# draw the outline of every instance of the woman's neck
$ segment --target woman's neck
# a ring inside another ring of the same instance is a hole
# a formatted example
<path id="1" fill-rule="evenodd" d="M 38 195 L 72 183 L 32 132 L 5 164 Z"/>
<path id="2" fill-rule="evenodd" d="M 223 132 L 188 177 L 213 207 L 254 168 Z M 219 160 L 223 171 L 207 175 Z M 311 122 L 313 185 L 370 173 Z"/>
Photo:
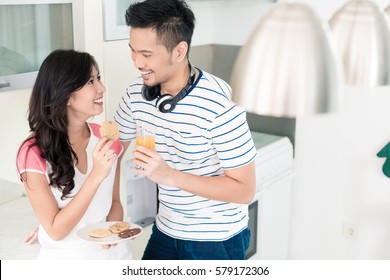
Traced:
<path id="1" fill-rule="evenodd" d="M 80 144 L 83 146 L 85 140 L 89 139 L 90 135 L 90 131 L 88 126 L 86 122 L 83 123 L 70 125 L 68 127 L 68 134 L 69 140 L 72 146 Z"/>

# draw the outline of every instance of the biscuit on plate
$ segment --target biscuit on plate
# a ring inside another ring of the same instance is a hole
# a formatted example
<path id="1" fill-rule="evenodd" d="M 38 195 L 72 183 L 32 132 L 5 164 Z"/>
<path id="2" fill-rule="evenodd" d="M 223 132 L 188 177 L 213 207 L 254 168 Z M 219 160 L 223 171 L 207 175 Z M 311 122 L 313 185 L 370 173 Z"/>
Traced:
<path id="1" fill-rule="evenodd" d="M 113 233 L 108 229 L 99 228 L 97 229 L 92 230 L 89 232 L 89 236 L 96 238 L 104 238 L 109 236 Z"/>
<path id="2" fill-rule="evenodd" d="M 118 237 L 125 238 L 131 237 L 136 235 L 140 233 L 141 231 L 141 229 L 139 228 L 130 228 L 132 229 L 127 229 L 123 231 L 118 234 Z"/>
<path id="3" fill-rule="evenodd" d="M 109 229 L 112 233 L 116 234 L 119 233 L 124 230 L 128 229 L 130 226 L 131 225 L 127 222 L 123 221 L 122 222 L 118 222 L 113 224 L 110 226 L 109 225 Z"/>

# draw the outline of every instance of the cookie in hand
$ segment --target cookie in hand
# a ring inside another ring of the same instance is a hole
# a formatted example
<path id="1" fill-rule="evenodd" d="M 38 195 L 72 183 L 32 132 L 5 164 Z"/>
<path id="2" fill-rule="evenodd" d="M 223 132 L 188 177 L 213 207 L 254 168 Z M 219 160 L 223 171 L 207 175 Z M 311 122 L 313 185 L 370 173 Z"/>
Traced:
<path id="1" fill-rule="evenodd" d="M 119 136 L 119 130 L 115 123 L 114 123 L 110 121 L 104 121 L 100 128 L 100 133 L 102 137 L 108 136 L 107 137 L 114 141 L 118 140 Z"/>

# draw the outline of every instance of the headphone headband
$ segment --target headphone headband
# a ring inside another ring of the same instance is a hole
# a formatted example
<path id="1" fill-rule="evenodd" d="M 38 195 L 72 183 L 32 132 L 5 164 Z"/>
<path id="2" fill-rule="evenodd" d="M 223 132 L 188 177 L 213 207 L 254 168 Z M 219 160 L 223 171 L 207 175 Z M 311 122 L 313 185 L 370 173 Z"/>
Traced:
<path id="1" fill-rule="evenodd" d="M 173 98 L 176 102 L 176 103 L 178 102 L 185 97 L 189 90 L 193 84 L 194 83 L 195 75 L 196 74 L 195 70 L 192 66 L 189 62 L 190 72 L 189 78 L 185 87 L 181 89 L 179 93 L 175 96 Z"/>

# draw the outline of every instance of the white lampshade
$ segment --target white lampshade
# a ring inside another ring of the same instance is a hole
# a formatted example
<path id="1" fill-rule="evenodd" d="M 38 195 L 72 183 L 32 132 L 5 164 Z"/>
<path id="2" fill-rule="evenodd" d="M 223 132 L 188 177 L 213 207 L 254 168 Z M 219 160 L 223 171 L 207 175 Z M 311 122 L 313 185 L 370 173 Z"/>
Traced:
<path id="1" fill-rule="evenodd" d="M 389 26 L 384 12 L 373 1 L 365 0 L 354 0 L 349 1 L 338 10 L 331 18 L 329 23 L 337 44 L 342 56 L 343 64 L 345 71 L 345 82 L 350 85 L 359 86 L 367 86 L 371 87 L 390 84 L 390 35 Z"/>
<path id="2" fill-rule="evenodd" d="M 343 81 L 341 61 L 335 53 L 335 46 L 331 41 L 326 24 L 322 24 L 313 11 L 307 6 L 301 3 L 280 3 L 275 6 L 258 24 L 246 44 L 241 49 L 234 66 L 232 73 L 231 84 L 233 88 L 233 100 L 244 107 L 247 111 L 255 114 L 279 117 L 291 117 L 337 111 L 342 101 L 341 88 Z"/>

